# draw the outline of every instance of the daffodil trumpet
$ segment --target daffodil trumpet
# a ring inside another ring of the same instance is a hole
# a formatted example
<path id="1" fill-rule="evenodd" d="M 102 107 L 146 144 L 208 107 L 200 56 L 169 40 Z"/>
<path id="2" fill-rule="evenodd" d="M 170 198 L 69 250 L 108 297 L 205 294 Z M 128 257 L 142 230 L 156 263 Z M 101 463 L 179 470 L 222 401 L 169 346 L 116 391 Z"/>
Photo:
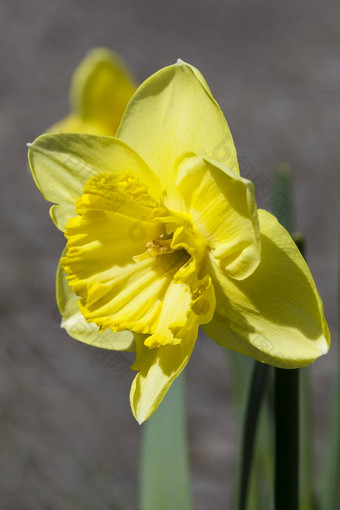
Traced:
<path id="1" fill-rule="evenodd" d="M 29 148 L 29 161 L 36 184 L 47 200 L 53 203 L 50 214 L 57 227 L 65 233 L 67 244 L 59 265 L 57 277 L 57 301 L 63 318 L 62 325 L 77 340 L 111 349 L 136 351 L 136 362 L 131 368 L 138 372 L 131 386 L 130 402 L 135 417 L 140 424 L 155 411 L 172 383 L 185 367 L 192 353 L 200 325 L 217 344 L 277 367 L 294 368 L 307 365 L 328 351 L 330 340 L 321 300 L 309 270 L 289 234 L 270 213 L 257 208 L 253 184 L 240 175 L 235 147 L 225 118 L 200 71 L 180 60 L 174 65 L 162 69 L 145 81 L 132 96 L 115 137 L 93 136 L 82 134 L 49 134 L 41 136 Z"/>

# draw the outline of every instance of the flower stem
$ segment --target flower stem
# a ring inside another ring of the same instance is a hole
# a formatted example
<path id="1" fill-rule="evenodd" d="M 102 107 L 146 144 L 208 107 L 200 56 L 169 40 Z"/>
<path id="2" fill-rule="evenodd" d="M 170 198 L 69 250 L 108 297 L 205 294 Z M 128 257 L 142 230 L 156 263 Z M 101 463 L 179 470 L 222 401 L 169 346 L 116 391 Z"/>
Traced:
<path id="1" fill-rule="evenodd" d="M 274 396 L 275 422 L 275 510 L 298 510 L 299 454 L 299 370 L 295 369 L 283 369 L 275 368 Z"/>
<path id="2" fill-rule="evenodd" d="M 246 405 L 244 413 L 240 452 L 239 472 L 237 474 L 237 490 L 236 492 L 237 502 L 232 506 L 238 510 L 245 510 L 247 503 L 248 488 L 253 458 L 256 433 L 258 422 L 259 414 L 265 391 L 268 385 L 268 381 L 270 372 L 270 368 L 268 365 L 255 361 L 253 367 L 253 371 L 249 381 L 249 387 Z"/>

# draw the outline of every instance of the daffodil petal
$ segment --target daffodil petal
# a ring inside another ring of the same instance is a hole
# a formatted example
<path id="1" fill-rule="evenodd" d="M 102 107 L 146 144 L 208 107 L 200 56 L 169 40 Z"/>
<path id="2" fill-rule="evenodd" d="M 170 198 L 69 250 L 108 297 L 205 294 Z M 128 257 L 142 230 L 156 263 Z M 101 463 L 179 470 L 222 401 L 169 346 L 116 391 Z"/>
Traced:
<path id="1" fill-rule="evenodd" d="M 177 65 L 182 65 L 190 67 L 190 68 L 203 87 L 210 96 L 212 100 L 213 101 L 218 105 L 218 104 L 214 98 L 210 88 L 207 83 L 201 72 L 196 68 L 192 66 L 183 60 L 179 58 L 177 60 Z"/>
<path id="2" fill-rule="evenodd" d="M 145 347 L 142 340 L 137 344 L 137 364 L 139 371 L 132 384 L 130 394 L 130 404 L 134 415 L 139 424 L 143 423 L 146 420 L 155 412 L 175 378 L 178 377 L 188 362 L 194 347 L 198 332 L 198 328 L 194 327 L 188 334 L 178 345 L 168 345 L 155 349 L 150 350 Z"/>
<path id="3" fill-rule="evenodd" d="M 75 205 L 71 204 L 61 205 L 53 205 L 50 209 L 50 216 L 57 228 L 63 232 L 65 229 L 66 225 L 70 218 L 76 216 Z"/>
<path id="4" fill-rule="evenodd" d="M 160 186 L 158 178 L 135 152 L 122 141 L 111 137 L 100 137 L 92 135 L 78 134 L 46 134 L 37 138 L 29 148 L 29 160 L 32 173 L 37 186 L 46 200 L 59 204 L 68 204 L 75 205 L 75 201 L 82 193 L 83 187 L 90 177 L 103 172 L 115 174 L 123 172 L 127 169 L 140 178 L 143 182 L 147 183 L 150 193 L 157 197 L 160 192 Z"/>
<path id="5" fill-rule="evenodd" d="M 86 57 L 77 68 L 73 76 L 71 87 L 71 108 L 74 115 L 85 124 L 78 123 L 79 132 L 86 132 L 87 127 L 96 126 L 96 131 L 89 131 L 92 133 L 97 133 L 108 135 L 114 135 L 117 129 L 127 104 L 136 88 L 136 84 L 130 73 L 122 61 L 116 54 L 109 50 L 104 48 L 97 48 L 90 51 Z"/>
<path id="6" fill-rule="evenodd" d="M 71 337 L 84 343 L 97 347 L 106 349 L 131 351 L 135 350 L 134 338 L 133 334 L 129 331 L 114 332 L 107 330 L 101 333 L 97 325 L 88 323 L 79 310 L 78 304 L 79 298 L 73 292 L 66 278 L 66 274 L 59 264 L 57 272 L 56 285 L 56 294 L 58 307 L 62 317 L 61 327 L 64 328 Z"/>
<path id="7" fill-rule="evenodd" d="M 158 71 L 139 87 L 129 103 L 116 136 L 123 140 L 136 150 L 150 166 L 160 176 L 163 190 L 174 183 L 174 169 L 179 159 L 186 153 L 192 153 L 199 154 L 203 152 L 223 163 L 233 171 L 239 173 L 236 152 L 230 131 L 224 116 L 212 95 L 199 71 L 181 62 Z M 227 148 L 221 151 L 221 147 Z"/>
<path id="8" fill-rule="evenodd" d="M 192 222 L 201 239 L 206 242 L 220 268 L 232 277 L 241 280 L 249 276 L 257 267 L 260 261 L 260 233 L 255 196 L 254 187 L 252 183 L 236 174 L 218 162 L 208 157 L 188 156 L 181 161 L 178 169 L 177 186 L 184 198 L 184 211 L 188 211 L 192 218 Z"/>
<path id="9" fill-rule="evenodd" d="M 211 338 L 222 345 L 277 367 L 290 368 L 298 368 L 309 364 L 328 351 L 330 340 L 329 330 L 323 312 L 323 305 L 307 265 L 290 236 L 271 214 L 259 209 L 259 216 L 262 241 L 262 250 L 261 263 L 250 277 L 242 281 L 237 281 L 227 277 L 212 261 L 210 267 L 217 299 L 216 312 L 213 321 L 203 328 Z"/>

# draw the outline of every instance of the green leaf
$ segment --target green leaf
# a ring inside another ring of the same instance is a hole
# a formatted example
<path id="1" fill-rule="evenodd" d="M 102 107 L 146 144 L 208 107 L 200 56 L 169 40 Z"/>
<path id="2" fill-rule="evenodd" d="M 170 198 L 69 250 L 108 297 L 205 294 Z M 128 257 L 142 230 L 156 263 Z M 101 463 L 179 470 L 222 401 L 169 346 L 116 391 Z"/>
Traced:
<path id="1" fill-rule="evenodd" d="M 172 385 L 165 398 L 154 415 L 142 425 L 142 443 L 140 481 L 140 506 L 142 510 L 193 510 L 188 455 L 185 398 L 185 374 L 182 373 Z"/>

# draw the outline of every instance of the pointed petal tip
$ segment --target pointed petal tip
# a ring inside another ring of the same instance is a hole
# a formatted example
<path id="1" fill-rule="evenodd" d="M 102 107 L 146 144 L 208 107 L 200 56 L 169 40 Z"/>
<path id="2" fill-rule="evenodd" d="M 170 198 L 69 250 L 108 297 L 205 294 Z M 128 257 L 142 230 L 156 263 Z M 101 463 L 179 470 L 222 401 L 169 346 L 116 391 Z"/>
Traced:
<path id="1" fill-rule="evenodd" d="M 144 414 L 144 416 L 139 413 L 138 414 L 138 409 L 135 408 L 133 403 L 131 399 L 131 393 L 130 396 L 130 403 L 131 409 L 133 416 L 137 422 L 140 427 L 148 418 L 148 415 L 147 418 Z"/>
<path id="2" fill-rule="evenodd" d="M 133 416 L 137 422 L 139 426 L 140 426 L 150 418 L 157 409 L 157 407 L 155 408 L 150 409 L 150 407 L 147 411 L 146 409 L 143 410 L 141 406 L 137 405 L 139 404 L 135 402 L 134 403 L 132 393 L 133 395 L 134 380 L 133 382 L 130 391 L 130 405 Z"/>
<path id="3" fill-rule="evenodd" d="M 329 350 L 330 345 L 325 338 L 320 341 L 320 346 L 321 356 L 327 354 Z"/>
<path id="4" fill-rule="evenodd" d="M 140 426 L 145 422 L 150 419 L 153 414 L 157 411 L 158 407 L 158 404 L 157 407 L 154 407 L 146 412 L 142 413 L 140 410 L 131 408 L 133 409 L 132 410 L 134 417 L 136 420 L 139 426 Z"/>

